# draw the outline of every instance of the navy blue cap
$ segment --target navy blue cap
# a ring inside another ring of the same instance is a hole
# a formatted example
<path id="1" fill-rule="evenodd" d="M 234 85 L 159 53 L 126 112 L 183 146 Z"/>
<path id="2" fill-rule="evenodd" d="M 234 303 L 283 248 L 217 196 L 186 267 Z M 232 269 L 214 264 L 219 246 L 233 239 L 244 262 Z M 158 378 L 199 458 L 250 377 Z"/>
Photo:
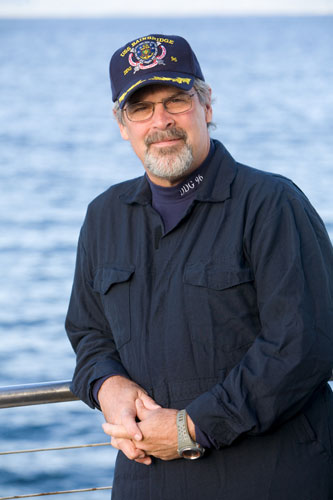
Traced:
<path id="1" fill-rule="evenodd" d="M 154 84 L 172 85 L 185 90 L 190 90 L 193 86 L 195 78 L 204 79 L 199 63 L 188 42 L 183 37 L 153 34 L 138 38 L 128 43 L 116 51 L 113 55 L 110 62 L 110 76 L 113 102 L 118 101 L 121 109 L 130 95 L 143 86 Z"/>

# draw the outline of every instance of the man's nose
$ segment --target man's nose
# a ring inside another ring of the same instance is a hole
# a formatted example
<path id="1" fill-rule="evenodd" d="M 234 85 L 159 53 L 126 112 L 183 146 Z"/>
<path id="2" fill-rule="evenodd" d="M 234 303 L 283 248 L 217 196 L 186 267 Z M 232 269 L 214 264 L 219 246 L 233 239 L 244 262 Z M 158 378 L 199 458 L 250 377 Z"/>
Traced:
<path id="1" fill-rule="evenodd" d="M 163 104 L 164 103 L 155 103 L 153 116 L 152 117 L 152 125 L 157 128 L 162 129 L 162 130 L 174 125 L 175 124 L 174 115 L 170 114 L 165 108 Z"/>

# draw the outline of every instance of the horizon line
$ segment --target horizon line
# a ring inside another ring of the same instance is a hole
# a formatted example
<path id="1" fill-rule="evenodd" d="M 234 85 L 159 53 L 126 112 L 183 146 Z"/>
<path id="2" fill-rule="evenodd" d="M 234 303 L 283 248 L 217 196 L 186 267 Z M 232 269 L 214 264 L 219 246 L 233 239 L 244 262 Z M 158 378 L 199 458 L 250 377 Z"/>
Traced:
<path id="1" fill-rule="evenodd" d="M 110 11 L 103 13 L 70 13 L 66 12 L 60 13 L 26 13 L 22 14 L 14 13 L 0 13 L 0 19 L 75 19 L 112 19 L 110 18 L 127 19 L 143 18 L 152 19 L 157 18 L 160 20 L 162 14 L 165 19 L 184 18 L 193 18 L 202 17 L 206 18 L 213 17 L 285 17 L 331 17 L 333 14 L 333 8 L 324 12 L 316 11 L 311 12 L 307 11 L 252 11 L 241 12 L 237 11 L 231 12 L 223 12 L 219 11 L 203 12 L 199 11 L 185 14 L 186 13 L 153 13 L 150 14 L 134 13 L 129 14 L 120 12 L 111 13 Z"/>

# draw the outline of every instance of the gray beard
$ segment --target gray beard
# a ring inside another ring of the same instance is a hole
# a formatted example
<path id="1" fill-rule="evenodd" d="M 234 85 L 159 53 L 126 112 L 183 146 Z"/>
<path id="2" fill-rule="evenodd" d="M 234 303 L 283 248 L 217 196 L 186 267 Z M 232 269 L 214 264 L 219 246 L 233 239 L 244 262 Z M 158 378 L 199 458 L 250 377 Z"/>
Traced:
<path id="1" fill-rule="evenodd" d="M 155 176 L 162 179 L 166 179 L 172 181 L 183 178 L 191 168 L 193 160 L 193 155 L 191 146 L 185 143 L 179 151 L 179 146 L 168 147 L 160 149 L 158 153 L 155 154 L 147 148 L 144 160 L 144 165 L 147 170 Z"/>

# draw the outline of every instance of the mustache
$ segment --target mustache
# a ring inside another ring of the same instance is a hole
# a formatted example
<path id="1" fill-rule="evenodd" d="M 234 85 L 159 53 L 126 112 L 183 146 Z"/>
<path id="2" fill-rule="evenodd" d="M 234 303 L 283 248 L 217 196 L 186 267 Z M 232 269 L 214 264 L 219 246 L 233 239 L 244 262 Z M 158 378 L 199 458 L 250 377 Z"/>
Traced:
<path id="1" fill-rule="evenodd" d="M 171 128 L 164 131 L 157 131 L 152 133 L 148 136 L 145 139 L 145 144 L 148 148 L 152 143 L 158 142 L 170 139 L 183 139 L 185 143 L 187 139 L 187 135 L 184 130 L 180 128 L 174 127 L 175 128 Z"/>

